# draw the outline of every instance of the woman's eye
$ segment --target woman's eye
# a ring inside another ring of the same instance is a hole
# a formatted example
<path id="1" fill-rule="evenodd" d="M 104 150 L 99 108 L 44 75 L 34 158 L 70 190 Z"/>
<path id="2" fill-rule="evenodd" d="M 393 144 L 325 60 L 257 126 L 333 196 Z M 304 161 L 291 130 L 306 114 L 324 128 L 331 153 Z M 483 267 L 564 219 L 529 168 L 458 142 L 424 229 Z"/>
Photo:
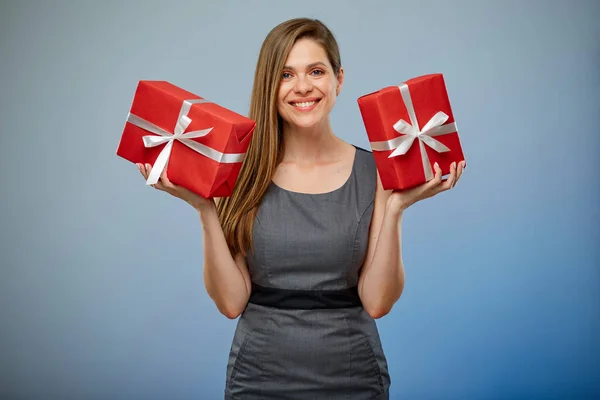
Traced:
<path id="1" fill-rule="evenodd" d="M 286 72 L 285 71 L 282 75 L 283 80 L 284 79 L 287 79 L 291 77 L 291 74 Z"/>
<path id="2" fill-rule="evenodd" d="M 316 70 L 312 71 L 312 74 L 315 75 L 322 75 L 323 73 L 323 71 L 319 70 Z"/>

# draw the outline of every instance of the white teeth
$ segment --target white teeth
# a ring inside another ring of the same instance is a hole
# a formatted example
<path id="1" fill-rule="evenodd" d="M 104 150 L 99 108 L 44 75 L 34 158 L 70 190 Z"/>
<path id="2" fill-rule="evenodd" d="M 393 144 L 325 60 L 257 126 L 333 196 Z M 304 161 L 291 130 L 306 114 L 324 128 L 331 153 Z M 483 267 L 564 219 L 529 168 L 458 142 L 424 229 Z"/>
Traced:
<path id="1" fill-rule="evenodd" d="M 310 101 L 312 102 L 305 102 L 297 103 L 293 103 L 293 106 L 301 108 L 304 108 L 309 107 L 315 104 L 317 102 L 313 101 Z"/>

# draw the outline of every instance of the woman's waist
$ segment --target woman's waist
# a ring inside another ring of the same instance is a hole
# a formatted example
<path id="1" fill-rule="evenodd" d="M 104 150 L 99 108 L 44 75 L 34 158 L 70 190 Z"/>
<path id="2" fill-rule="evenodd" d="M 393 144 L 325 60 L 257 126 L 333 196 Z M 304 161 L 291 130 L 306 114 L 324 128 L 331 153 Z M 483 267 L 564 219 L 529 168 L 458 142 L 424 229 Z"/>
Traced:
<path id="1" fill-rule="evenodd" d="M 290 332 L 302 332 L 302 334 L 314 334 L 324 336 L 343 333 L 347 335 L 353 333 L 368 334 L 376 332 L 375 322 L 361 306 L 324 308 L 295 308 L 275 307 L 249 302 L 238 322 L 238 329 L 248 332 L 263 332 L 269 335 Z"/>
<path id="2" fill-rule="evenodd" d="M 295 310 L 343 309 L 354 308 L 362 308 L 362 303 L 358 293 L 358 287 L 354 286 L 332 289 L 298 289 L 270 287 L 253 282 L 249 303 L 266 307 L 278 309 Z"/>

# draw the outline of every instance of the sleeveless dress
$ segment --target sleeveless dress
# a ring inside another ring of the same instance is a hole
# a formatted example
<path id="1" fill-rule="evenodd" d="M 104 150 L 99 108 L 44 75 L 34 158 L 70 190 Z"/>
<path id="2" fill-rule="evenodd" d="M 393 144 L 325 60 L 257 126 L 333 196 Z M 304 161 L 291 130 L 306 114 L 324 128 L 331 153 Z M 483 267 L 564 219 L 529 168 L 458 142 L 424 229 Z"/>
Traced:
<path id="1" fill-rule="evenodd" d="M 288 191 L 272 183 L 267 191 L 259 208 L 253 230 L 254 253 L 248 252 L 247 261 L 252 283 L 252 293 L 246 309 L 239 318 L 227 364 L 225 400 L 280 400 L 291 399 L 314 400 L 388 400 L 390 381 L 387 364 L 375 322 L 361 306 L 357 291 L 359 271 L 366 254 L 376 186 L 376 166 L 371 152 L 357 147 L 350 177 L 339 189 L 323 194 L 308 194 Z"/>

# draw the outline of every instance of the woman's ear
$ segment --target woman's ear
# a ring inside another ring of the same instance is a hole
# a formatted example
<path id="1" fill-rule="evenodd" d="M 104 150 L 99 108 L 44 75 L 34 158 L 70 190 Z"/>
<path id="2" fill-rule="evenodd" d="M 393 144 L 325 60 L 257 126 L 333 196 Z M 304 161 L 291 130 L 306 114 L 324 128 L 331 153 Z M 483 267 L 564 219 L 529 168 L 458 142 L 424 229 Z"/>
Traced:
<path id="1" fill-rule="evenodd" d="M 337 97 L 340 93 L 344 82 L 344 70 L 341 66 L 337 75 L 337 80 L 336 95 Z"/>

